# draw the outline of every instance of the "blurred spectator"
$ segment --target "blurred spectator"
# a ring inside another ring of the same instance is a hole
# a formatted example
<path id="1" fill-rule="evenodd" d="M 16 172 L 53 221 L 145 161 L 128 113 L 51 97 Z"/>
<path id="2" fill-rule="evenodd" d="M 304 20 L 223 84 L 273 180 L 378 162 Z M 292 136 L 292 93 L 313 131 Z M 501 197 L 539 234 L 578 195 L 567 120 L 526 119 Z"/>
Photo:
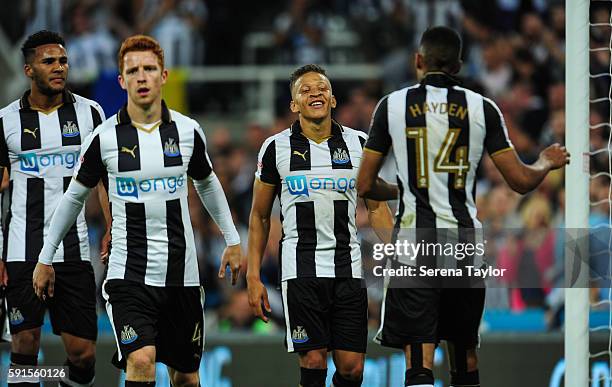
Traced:
<path id="1" fill-rule="evenodd" d="M 24 36 L 27 36 L 44 29 L 55 31 L 59 33 L 63 33 L 62 22 L 63 7 L 66 1 L 56 0 L 26 0 L 22 2 L 25 18 L 25 23 L 26 27 L 24 32 Z M 90 0 L 85 3 L 91 3 L 94 1 Z"/>
<path id="2" fill-rule="evenodd" d="M 552 210 L 546 198 L 541 195 L 533 195 L 527 202 L 521 211 L 521 215 L 523 222 L 524 231 L 520 231 L 516 237 L 509 237 L 499 253 L 499 267 L 508 269 L 503 279 L 511 288 L 511 309 L 516 310 L 522 310 L 526 308 L 543 307 L 545 303 L 545 297 L 551 286 L 545 275 L 554 262 L 554 232 L 550 228 L 552 217 Z"/>
<path id="3" fill-rule="evenodd" d="M 510 56 L 512 52 L 507 49 L 507 42 L 503 37 L 499 36 L 490 39 L 485 42 L 482 53 L 484 66 L 479 75 L 479 80 L 483 85 L 487 96 L 494 98 L 500 97 L 508 90 L 512 77 L 512 68 L 510 60 Z"/>
<path id="4" fill-rule="evenodd" d="M 551 113 L 550 118 L 545 126 L 540 138 L 539 145 L 541 149 L 555 143 L 565 144 L 565 111 L 561 109 L 557 109 Z"/>
<path id="5" fill-rule="evenodd" d="M 108 29 L 104 19 L 100 20 L 102 18 L 101 11 L 97 6 L 81 3 L 77 3 L 67 13 L 70 21 L 69 28 L 65 37 L 66 43 L 66 48 L 70 56 L 70 61 L 71 79 L 83 81 L 95 79 L 101 71 L 110 70 L 116 68 L 116 54 L 118 47 L 116 41 Z M 97 12 L 99 16 L 97 21 L 94 16 Z"/>
<path id="6" fill-rule="evenodd" d="M 326 16 L 315 0 L 292 0 L 288 10 L 278 15 L 274 23 L 275 27 L 275 32 L 276 44 L 279 49 L 279 59 L 281 63 L 292 63 L 296 64 L 317 63 L 327 63 L 328 53 L 326 48 L 323 44 L 326 21 Z"/>
<path id="7" fill-rule="evenodd" d="M 514 53 L 514 67 L 513 82 L 528 82 L 532 84 L 533 90 L 540 98 L 546 98 L 547 94 L 547 88 L 550 83 L 549 74 L 549 69 L 538 64 L 530 51 L 524 48 L 518 48 Z"/>
<path id="8" fill-rule="evenodd" d="M 373 112 L 377 102 L 374 98 L 370 97 L 363 88 L 352 89 L 347 103 L 342 104 L 340 108 L 338 108 L 335 114 L 335 118 L 340 124 L 359 130 L 368 131 L 371 119 L 371 112 Z"/>
<path id="9" fill-rule="evenodd" d="M 182 66 L 199 65 L 204 64 L 204 47 L 203 30 L 207 17 L 207 9 L 203 0 L 135 0 L 136 31 L 140 33 L 149 34 L 159 41 L 164 51 L 165 64 L 169 68 Z"/>

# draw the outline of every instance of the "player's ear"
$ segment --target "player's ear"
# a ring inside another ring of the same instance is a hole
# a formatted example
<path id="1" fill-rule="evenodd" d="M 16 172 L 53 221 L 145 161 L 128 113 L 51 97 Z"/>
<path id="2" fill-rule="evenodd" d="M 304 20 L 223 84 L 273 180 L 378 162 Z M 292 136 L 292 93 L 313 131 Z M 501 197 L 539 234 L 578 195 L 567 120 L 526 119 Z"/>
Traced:
<path id="1" fill-rule="evenodd" d="M 32 78 L 33 74 L 33 70 L 31 65 L 26 63 L 24 66 L 24 73 L 28 78 Z"/>
<path id="2" fill-rule="evenodd" d="M 415 58 L 414 65 L 416 70 L 422 70 L 423 66 L 424 59 L 422 55 L 418 52 L 415 54 Z"/>
<path id="3" fill-rule="evenodd" d="M 123 77 L 121 76 L 123 75 L 118 75 L 118 82 L 123 90 L 127 90 L 127 86 Z"/>
<path id="4" fill-rule="evenodd" d="M 299 109 L 297 105 L 294 100 L 291 100 L 290 105 L 290 110 L 294 113 L 299 113 Z"/>
<path id="5" fill-rule="evenodd" d="M 337 101 L 334 95 L 332 95 L 331 98 L 330 104 L 332 108 L 335 108 L 337 105 Z"/>
<path id="6" fill-rule="evenodd" d="M 168 77 L 168 71 L 165 67 L 162 71 L 161 75 L 162 79 L 162 84 L 163 86 L 166 82 Z"/>

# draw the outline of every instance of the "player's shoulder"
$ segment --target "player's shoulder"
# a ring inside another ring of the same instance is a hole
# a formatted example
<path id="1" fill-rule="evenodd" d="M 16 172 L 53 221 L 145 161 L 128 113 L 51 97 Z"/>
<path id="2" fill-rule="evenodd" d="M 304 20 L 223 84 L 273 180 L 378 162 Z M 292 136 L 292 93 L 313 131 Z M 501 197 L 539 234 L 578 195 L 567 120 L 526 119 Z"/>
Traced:
<path id="1" fill-rule="evenodd" d="M 196 141 L 199 137 L 206 145 L 207 143 L 206 134 L 204 129 L 198 121 L 186 115 L 172 109 L 168 109 L 170 116 L 170 120 L 175 124 L 179 134 L 180 141 Z M 179 133 L 188 134 L 184 136 Z"/>
<path id="2" fill-rule="evenodd" d="M 468 89 L 462 89 L 466 91 L 466 96 L 468 92 L 480 99 L 482 100 L 483 109 L 487 112 L 495 112 L 501 115 L 501 111 L 500 109 L 494 100 L 483 95 L 475 92 Z"/>
<path id="3" fill-rule="evenodd" d="M 407 93 L 416 92 L 419 90 L 423 90 L 420 83 L 415 83 L 417 84 L 408 85 L 399 89 L 393 91 L 388 94 L 381 99 L 382 100 L 387 99 L 401 95 L 406 95 Z"/>
<path id="4" fill-rule="evenodd" d="M 175 110 L 169 109 L 168 110 L 170 114 L 170 119 L 176 123 L 178 128 L 179 127 L 193 129 L 201 128 L 200 124 L 194 119 L 190 117 Z"/>
<path id="5" fill-rule="evenodd" d="M 389 101 L 396 101 L 401 100 L 401 101 L 405 100 L 407 94 L 409 93 L 418 91 L 421 85 L 421 84 L 417 83 L 417 84 L 410 85 L 394 90 L 383 96 L 379 100 L 375 108 L 375 112 L 383 105 L 385 109 L 388 108 Z"/>
<path id="6" fill-rule="evenodd" d="M 354 129 L 343 125 L 341 125 L 342 127 L 344 136 L 349 137 L 347 138 L 355 137 L 363 139 L 367 139 L 367 135 L 364 131 Z"/>
<path id="7" fill-rule="evenodd" d="M 491 103 L 495 103 L 492 100 L 477 92 L 468 88 L 458 85 L 453 86 L 454 91 L 455 90 L 460 91 L 465 93 L 466 97 L 471 97 L 477 99 L 482 99 L 483 101 L 487 101 Z"/>
<path id="8" fill-rule="evenodd" d="M 0 111 L 0 118 L 2 118 L 8 114 L 12 112 L 19 111 L 20 107 L 20 99 L 18 99 L 3 107 Z"/>
<path id="9" fill-rule="evenodd" d="M 71 93 L 73 100 L 74 98 L 74 103 L 80 105 L 85 105 L 90 106 L 100 111 L 102 111 L 102 106 L 101 108 L 100 104 L 93 100 L 79 95 L 74 93 Z"/>
<path id="10" fill-rule="evenodd" d="M 112 130 L 114 131 L 116 126 L 119 124 L 119 119 L 118 114 L 116 114 L 104 120 L 101 124 L 96 127 L 92 133 L 92 136 L 99 134 L 108 132 L 108 131 Z"/>
<path id="11" fill-rule="evenodd" d="M 278 140 L 288 139 L 291 135 L 291 128 L 287 128 L 277 133 L 273 134 L 266 138 L 264 142 L 263 143 L 262 148 L 266 147 L 273 142 L 277 141 Z"/>

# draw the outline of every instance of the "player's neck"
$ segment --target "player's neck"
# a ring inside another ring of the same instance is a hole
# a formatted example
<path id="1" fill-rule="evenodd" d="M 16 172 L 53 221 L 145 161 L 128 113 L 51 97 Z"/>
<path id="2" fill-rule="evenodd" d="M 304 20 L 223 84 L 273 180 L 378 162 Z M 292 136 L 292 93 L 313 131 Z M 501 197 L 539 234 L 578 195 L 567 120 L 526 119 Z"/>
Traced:
<path id="1" fill-rule="evenodd" d="M 28 97 L 28 101 L 32 110 L 49 111 L 59 106 L 63 103 L 63 93 L 60 93 L 52 95 L 47 95 L 41 92 L 36 86 L 32 85 L 31 91 Z"/>
<path id="2" fill-rule="evenodd" d="M 326 117 L 321 121 L 315 121 L 306 119 L 300 116 L 299 120 L 303 135 L 308 138 L 318 143 L 319 143 L 331 137 L 332 131 L 332 121 L 330 116 Z"/>
<path id="3" fill-rule="evenodd" d="M 135 104 L 128 100 L 127 109 L 128 114 L 131 120 L 143 124 L 149 124 L 154 123 L 161 120 L 162 107 L 161 100 L 155 102 L 150 105 L 142 106 Z"/>

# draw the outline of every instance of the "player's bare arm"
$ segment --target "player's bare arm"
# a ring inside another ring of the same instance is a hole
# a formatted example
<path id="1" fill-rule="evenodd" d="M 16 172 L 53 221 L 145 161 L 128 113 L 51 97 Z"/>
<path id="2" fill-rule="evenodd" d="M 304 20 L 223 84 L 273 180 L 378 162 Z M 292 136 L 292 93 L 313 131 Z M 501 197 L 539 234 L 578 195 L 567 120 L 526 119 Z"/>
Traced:
<path id="1" fill-rule="evenodd" d="M 380 240 L 385 243 L 391 243 L 392 233 L 394 227 L 393 216 L 387 202 L 383 201 L 378 201 L 366 199 L 365 203 L 368 210 L 368 216 L 370 225 Z"/>
<path id="2" fill-rule="evenodd" d="M 551 170 L 559 169 L 570 162 L 570 155 L 566 148 L 558 144 L 552 144 L 541 152 L 537 161 L 531 165 L 527 165 L 522 162 L 514 149 L 492 155 L 492 159 L 494 163 L 499 170 L 510 187 L 515 191 L 522 194 L 529 192 L 537 187 Z"/>
<path id="3" fill-rule="evenodd" d="M 254 315 L 265 322 L 269 320 L 264 314 L 262 307 L 262 301 L 267 312 L 271 312 L 267 291 L 260 277 L 261 264 L 268 239 L 270 230 L 270 216 L 275 197 L 276 187 L 270 184 L 264 183 L 256 179 L 254 184 L 253 193 L 253 199 L 249 222 L 248 244 L 247 253 L 248 260 L 247 283 L 249 302 L 251 308 Z"/>
<path id="4" fill-rule="evenodd" d="M 396 185 L 390 184 L 377 176 L 385 159 L 384 155 L 378 152 L 371 151 L 366 148 L 364 150 L 357 180 L 357 191 L 359 196 L 369 199 L 380 201 L 396 200 L 398 196 L 398 189 Z"/>
<path id="5" fill-rule="evenodd" d="M 106 225 L 105 229 L 105 233 L 102 240 L 100 248 L 100 259 L 103 264 L 107 264 L 110 251 L 111 241 L 111 230 L 112 218 L 110 212 L 108 194 L 104 185 L 100 180 L 97 187 L 97 194 L 98 198 Z"/>
<path id="6" fill-rule="evenodd" d="M 5 262 L 4 261 L 0 259 L 0 285 L 5 286 L 9 285 L 8 284 L 8 274 L 6 268 Z"/>

